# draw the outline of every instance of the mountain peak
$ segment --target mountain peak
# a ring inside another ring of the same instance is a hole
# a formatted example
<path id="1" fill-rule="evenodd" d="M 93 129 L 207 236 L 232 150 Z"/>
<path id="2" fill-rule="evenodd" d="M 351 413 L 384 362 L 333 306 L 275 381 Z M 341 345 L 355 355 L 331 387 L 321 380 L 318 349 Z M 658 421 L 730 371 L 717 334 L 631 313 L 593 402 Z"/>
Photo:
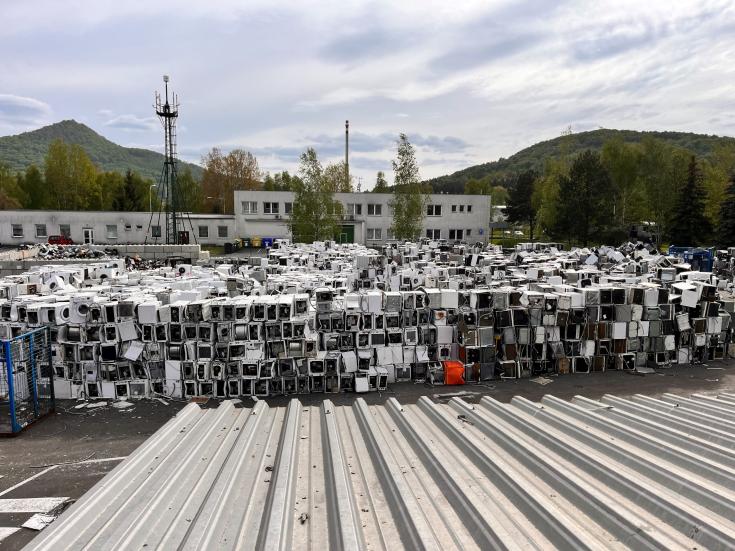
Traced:
<path id="1" fill-rule="evenodd" d="M 144 149 L 124 147 L 112 142 L 85 124 L 72 119 L 68 119 L 17 135 L 0 137 L 0 162 L 8 165 L 12 170 L 22 171 L 30 165 L 42 166 L 49 146 L 55 140 L 60 139 L 67 143 L 81 146 L 96 166 L 105 171 L 115 171 L 123 173 L 129 169 L 139 173 L 144 177 L 156 180 L 160 174 L 164 159 L 160 153 Z M 202 171 L 201 167 L 190 163 L 180 162 L 181 168 L 190 168 L 195 177 L 200 178 Z"/>

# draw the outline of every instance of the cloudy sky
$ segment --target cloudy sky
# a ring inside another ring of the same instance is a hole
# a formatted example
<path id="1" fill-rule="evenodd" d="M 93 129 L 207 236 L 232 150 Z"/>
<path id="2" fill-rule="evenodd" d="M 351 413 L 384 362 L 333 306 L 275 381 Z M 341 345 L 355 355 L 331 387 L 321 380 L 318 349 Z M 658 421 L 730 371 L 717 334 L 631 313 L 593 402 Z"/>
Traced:
<path id="1" fill-rule="evenodd" d="M 0 135 L 14 134 L 64 119 L 75 118 L 119 144 L 160 149 L 161 127 L 152 115 L 153 92 L 162 87 L 161 74 L 170 74 L 172 87 L 180 94 L 179 144 L 181 157 L 195 162 L 214 145 L 226 150 L 240 146 L 255 153 L 265 171 L 295 170 L 302 149 L 313 145 L 325 162 L 343 156 L 344 120 L 351 122 L 351 168 L 365 189 L 373 186 L 377 169 L 389 172 L 397 134 L 404 131 L 417 147 L 422 176 L 428 178 L 511 154 L 535 142 L 555 137 L 570 125 L 574 131 L 602 128 L 676 130 L 735 136 L 735 3 L 730 0 L 491 1 L 433 0 L 374 1 L 162 0 L 1 0 L 0 15 Z"/>

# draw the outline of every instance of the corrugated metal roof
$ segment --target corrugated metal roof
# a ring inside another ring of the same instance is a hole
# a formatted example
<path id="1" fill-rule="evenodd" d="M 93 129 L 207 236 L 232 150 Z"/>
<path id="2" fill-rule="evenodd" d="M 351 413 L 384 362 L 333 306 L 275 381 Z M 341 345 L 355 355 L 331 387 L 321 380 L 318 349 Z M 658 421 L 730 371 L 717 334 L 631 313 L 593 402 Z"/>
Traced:
<path id="1" fill-rule="evenodd" d="M 249 410 L 224 401 L 216 410 L 188 405 L 30 544 L 29 549 L 396 549 L 585 548 L 732 549 L 735 543 L 735 395 L 681 397 L 667 394 L 660 398 L 607 396 L 598 401 L 577 397 L 571 403 L 548 395 L 538 404 L 516 396 L 509 405 L 484 397 L 478 405 L 455 398 L 443 405 L 422 397 L 415 405 L 401 405 L 395 398 L 375 407 L 358 398 L 353 405 L 336 407 L 329 401 L 305 408 L 294 398 L 288 407 L 270 407 L 262 400 Z"/>

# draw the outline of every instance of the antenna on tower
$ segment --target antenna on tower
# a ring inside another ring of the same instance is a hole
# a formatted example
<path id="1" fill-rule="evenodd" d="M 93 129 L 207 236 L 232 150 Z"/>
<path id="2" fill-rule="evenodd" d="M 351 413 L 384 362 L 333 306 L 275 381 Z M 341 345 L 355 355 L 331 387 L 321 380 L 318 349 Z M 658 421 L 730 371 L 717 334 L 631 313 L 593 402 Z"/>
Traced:
<path id="1" fill-rule="evenodd" d="M 182 204 L 177 175 L 177 147 L 176 126 L 179 104 L 177 95 L 172 93 L 170 99 L 168 87 L 169 75 L 163 75 L 165 90 L 163 97 L 156 91 L 154 108 L 164 129 L 165 138 L 164 157 L 164 163 L 157 188 L 161 203 L 158 214 L 159 228 L 161 212 L 165 207 L 165 244 L 189 244 L 189 232 L 183 229 L 184 225 L 180 211 Z M 163 236 L 159 235 L 153 236 L 155 240 Z M 153 219 L 153 213 L 151 213 L 151 223 Z M 188 223 L 191 227 L 191 219 Z"/>

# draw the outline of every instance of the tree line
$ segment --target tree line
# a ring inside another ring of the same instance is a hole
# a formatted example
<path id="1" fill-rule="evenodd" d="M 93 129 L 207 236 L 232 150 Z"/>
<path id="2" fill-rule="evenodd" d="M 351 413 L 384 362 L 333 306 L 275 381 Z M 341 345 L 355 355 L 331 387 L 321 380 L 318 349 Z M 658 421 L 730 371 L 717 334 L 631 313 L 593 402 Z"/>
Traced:
<path id="1" fill-rule="evenodd" d="M 13 173 L 7 166 L 0 163 L 0 209 L 38 209 L 87 211 L 100 210 L 125 211 L 148 211 L 150 207 L 156 210 L 160 206 L 157 190 L 153 181 L 129 170 L 122 174 L 115 171 L 104 171 L 95 166 L 81 146 L 56 140 L 50 144 L 42 167 L 31 164 L 24 172 Z M 196 190 L 199 186 L 188 167 L 178 175 L 185 210 L 196 210 L 199 200 Z"/>
<path id="2" fill-rule="evenodd" d="M 293 175 L 286 171 L 270 174 L 261 172 L 255 155 L 239 148 L 226 153 L 214 148 L 202 157 L 203 173 L 201 182 L 197 181 L 187 167 L 178 174 L 179 198 L 177 202 L 181 211 L 235 214 L 234 192 L 240 190 L 292 191 L 295 195 L 292 210 L 288 215 L 288 223 L 295 241 L 306 241 L 332 239 L 339 235 L 344 215 L 342 203 L 334 199 L 334 193 L 354 191 L 354 179 L 343 161 L 322 165 L 315 150 L 308 147 L 301 156 L 298 173 Z M 157 184 L 129 170 L 125 174 L 101 170 L 94 164 L 81 146 L 56 140 L 50 144 L 42 167 L 31 165 L 23 172 L 15 174 L 6 166 L 0 164 L 0 209 L 27 209 L 140 211 L 158 210 L 161 206 Z M 394 194 L 389 204 L 393 219 L 391 232 L 396 239 L 418 239 L 420 235 L 430 188 L 421 182 L 414 148 L 405 134 L 400 134 L 397 141 L 396 157 L 392 162 L 395 183 L 390 188 L 384 172 L 378 171 L 373 191 Z"/>
<path id="3" fill-rule="evenodd" d="M 619 138 L 607 140 L 599 151 L 587 150 L 575 155 L 564 154 L 547 160 L 541 173 L 531 170 L 518 174 L 510 185 L 505 212 L 508 222 L 528 226 L 531 239 L 540 233 L 553 241 L 567 241 L 583 245 L 604 243 L 617 244 L 629 238 L 631 230 L 644 224 L 659 240 L 680 245 L 735 245 L 735 232 L 724 232 L 732 223 L 730 214 L 724 210 L 730 199 L 735 204 L 732 175 L 735 168 L 735 146 L 723 145 L 716 147 L 711 155 L 706 158 L 652 137 L 646 137 L 639 143 L 628 143 Z"/>

